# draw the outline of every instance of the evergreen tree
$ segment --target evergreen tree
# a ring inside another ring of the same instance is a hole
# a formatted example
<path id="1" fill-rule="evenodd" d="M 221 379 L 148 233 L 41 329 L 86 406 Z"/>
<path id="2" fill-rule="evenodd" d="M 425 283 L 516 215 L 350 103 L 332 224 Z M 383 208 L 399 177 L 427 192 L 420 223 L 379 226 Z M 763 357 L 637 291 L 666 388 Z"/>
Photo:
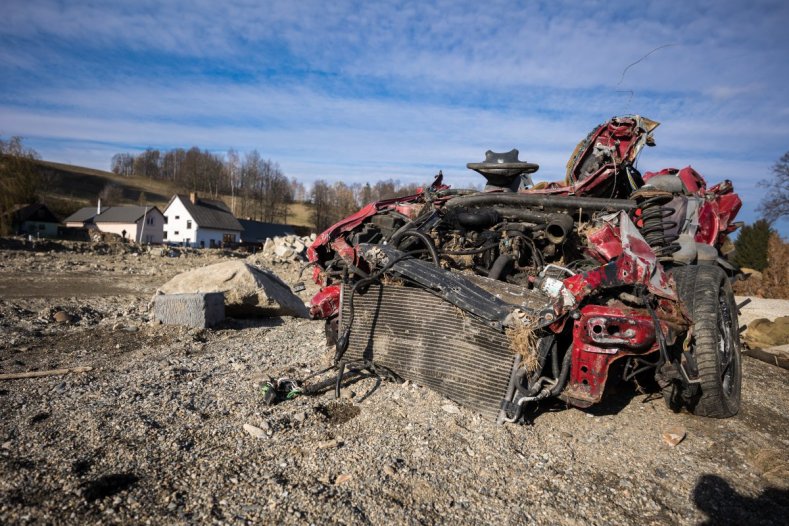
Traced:
<path id="1" fill-rule="evenodd" d="M 738 238 L 735 243 L 735 249 L 734 262 L 741 267 L 762 271 L 767 267 L 768 242 L 773 231 L 768 221 L 764 219 L 760 219 L 751 225 L 745 226 L 741 229 Z"/>

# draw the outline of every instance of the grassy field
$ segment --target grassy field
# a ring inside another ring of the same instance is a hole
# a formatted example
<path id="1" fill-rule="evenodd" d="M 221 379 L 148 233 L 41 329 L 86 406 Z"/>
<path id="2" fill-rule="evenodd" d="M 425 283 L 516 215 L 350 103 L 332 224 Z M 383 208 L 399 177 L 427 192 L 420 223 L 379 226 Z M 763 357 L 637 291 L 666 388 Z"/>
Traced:
<path id="1" fill-rule="evenodd" d="M 145 204 L 152 204 L 163 210 L 174 193 L 188 193 L 188 191 L 168 181 L 160 181 L 136 176 L 126 177 L 109 172 L 90 168 L 45 161 L 40 161 L 43 191 L 42 196 L 44 200 L 57 213 L 64 217 L 83 207 L 95 205 L 99 193 L 109 184 L 116 184 L 120 189 L 122 197 L 118 204 L 138 204 L 143 193 Z M 310 203 L 295 203 L 290 206 L 287 223 L 299 226 L 310 226 Z M 229 205 L 231 201 L 230 196 L 220 194 L 219 198 Z"/>

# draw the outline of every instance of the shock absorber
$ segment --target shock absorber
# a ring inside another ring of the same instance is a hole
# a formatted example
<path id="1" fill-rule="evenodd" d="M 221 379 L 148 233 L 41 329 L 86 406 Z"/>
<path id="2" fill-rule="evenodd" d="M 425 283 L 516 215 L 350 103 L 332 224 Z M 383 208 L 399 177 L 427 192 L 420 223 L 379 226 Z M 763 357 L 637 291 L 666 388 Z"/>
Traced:
<path id="1" fill-rule="evenodd" d="M 673 193 L 662 191 L 650 190 L 638 190 L 631 197 L 636 200 L 641 211 L 640 233 L 661 262 L 673 259 L 672 255 L 681 248 L 677 242 L 678 236 L 678 223 L 670 218 L 675 215 L 675 209 L 667 205 L 673 200 Z"/>

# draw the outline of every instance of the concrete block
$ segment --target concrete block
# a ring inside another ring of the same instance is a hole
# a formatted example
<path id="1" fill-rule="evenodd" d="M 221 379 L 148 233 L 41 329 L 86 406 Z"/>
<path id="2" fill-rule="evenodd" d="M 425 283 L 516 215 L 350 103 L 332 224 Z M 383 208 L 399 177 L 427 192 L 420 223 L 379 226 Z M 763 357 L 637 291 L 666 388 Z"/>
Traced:
<path id="1" fill-rule="evenodd" d="M 155 319 L 163 324 L 178 325 L 200 328 L 206 328 L 215 326 L 225 320 L 224 293 L 220 292 L 206 293 L 164 294 L 155 296 L 154 305 Z"/>

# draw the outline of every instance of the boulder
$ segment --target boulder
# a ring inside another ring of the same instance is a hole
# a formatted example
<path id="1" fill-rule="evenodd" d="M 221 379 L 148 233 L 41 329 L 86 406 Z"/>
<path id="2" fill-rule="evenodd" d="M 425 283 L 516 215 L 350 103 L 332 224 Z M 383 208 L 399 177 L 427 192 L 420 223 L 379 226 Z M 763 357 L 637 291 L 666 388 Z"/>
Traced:
<path id="1" fill-rule="evenodd" d="M 280 278 L 270 271 L 249 264 L 243 261 L 233 260 L 195 269 L 177 275 L 158 289 L 156 293 L 167 294 L 181 294 L 211 292 L 223 292 L 225 296 L 225 306 L 227 314 L 231 316 L 278 316 L 283 315 L 307 318 L 308 311 L 305 305 Z"/>

